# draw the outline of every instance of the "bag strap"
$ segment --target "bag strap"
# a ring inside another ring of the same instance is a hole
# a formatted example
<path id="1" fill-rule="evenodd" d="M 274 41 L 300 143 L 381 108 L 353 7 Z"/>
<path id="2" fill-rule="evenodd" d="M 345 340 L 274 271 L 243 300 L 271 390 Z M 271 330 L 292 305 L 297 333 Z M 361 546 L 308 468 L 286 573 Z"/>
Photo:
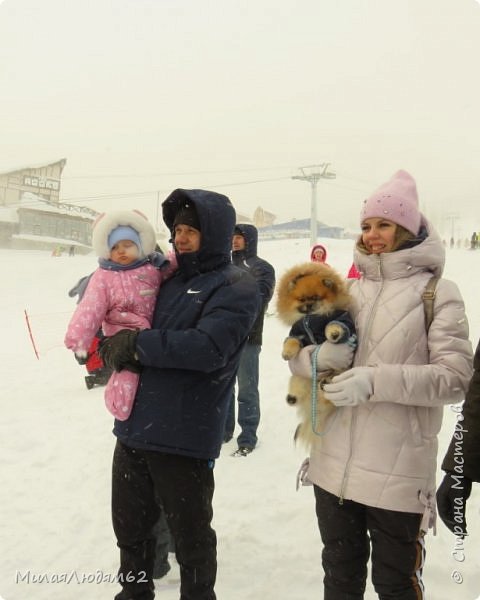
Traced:
<path id="1" fill-rule="evenodd" d="M 425 327 L 428 334 L 428 332 L 433 319 L 434 309 L 434 301 L 436 294 L 436 287 L 438 282 L 440 278 L 433 276 L 428 282 L 422 295 L 424 305 L 425 323 Z"/>

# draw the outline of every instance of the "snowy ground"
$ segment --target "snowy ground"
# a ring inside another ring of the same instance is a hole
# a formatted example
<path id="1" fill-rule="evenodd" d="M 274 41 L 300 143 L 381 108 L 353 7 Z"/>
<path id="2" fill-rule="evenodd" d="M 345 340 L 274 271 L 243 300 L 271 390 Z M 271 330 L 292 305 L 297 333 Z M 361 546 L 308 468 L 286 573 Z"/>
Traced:
<path id="1" fill-rule="evenodd" d="M 79 277 L 96 268 L 95 257 L 52 257 L 46 252 L 2 250 L 0 254 L 4 278 L 0 300 L 0 328 L 3 342 L 0 385 L 3 409 L 0 424 L 2 483 L 0 487 L 2 561 L 0 569 L 0 596 L 6 600 L 85 600 L 111 600 L 118 589 L 117 584 L 97 581 L 115 576 L 118 565 L 118 554 L 110 523 L 110 469 L 114 438 L 111 433 L 112 419 L 103 404 L 103 389 L 87 390 L 83 381 L 84 371 L 62 345 L 64 330 L 75 303 L 66 293 Z M 280 357 L 280 346 L 287 329 L 274 316 L 267 318 L 261 360 L 261 389 L 262 411 L 258 449 L 248 458 L 229 457 L 235 446 L 233 441 L 225 446 L 217 463 L 214 524 L 218 537 L 218 575 L 217 592 L 219 600 L 301 600 L 322 598 L 321 544 L 315 522 L 312 488 L 295 489 L 295 476 L 304 454 L 293 446 L 292 435 L 296 421 L 294 412 L 284 401 L 289 369 Z M 473 600 L 479 598 L 480 490 L 476 485 L 468 505 L 469 537 L 454 556 L 455 538 L 439 521 L 437 537 L 428 534 L 425 580 L 430 600 Z M 465 299 L 471 328 L 472 342 L 475 346 L 480 332 L 479 276 L 480 251 L 448 250 L 446 276 L 457 281 Z M 278 277 L 288 267 L 309 258 L 309 240 L 261 242 L 258 253 L 275 265 Z M 324 240 L 329 250 L 329 263 L 344 274 L 351 263 L 352 241 Z M 455 422 L 454 412 L 447 406 L 439 453 L 444 454 Z M 28 309 L 41 360 L 35 358 L 28 336 L 23 309 Z M 169 600 L 178 599 L 178 585 L 162 586 L 156 596 Z M 376 597 L 369 585 L 366 599 Z M 169 579 L 179 577 L 176 567 Z"/>

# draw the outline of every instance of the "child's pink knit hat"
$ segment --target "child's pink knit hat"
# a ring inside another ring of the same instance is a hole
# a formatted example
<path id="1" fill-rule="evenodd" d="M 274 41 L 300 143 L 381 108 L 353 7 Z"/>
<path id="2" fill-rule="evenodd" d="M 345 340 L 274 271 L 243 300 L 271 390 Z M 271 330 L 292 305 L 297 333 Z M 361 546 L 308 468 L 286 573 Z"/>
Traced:
<path id="1" fill-rule="evenodd" d="M 403 170 L 398 170 L 390 180 L 378 188 L 364 203 L 360 215 L 361 223 L 366 219 L 374 217 L 387 219 L 403 227 L 415 235 L 419 233 L 422 217 L 418 207 L 418 198 L 415 180 L 410 174 Z"/>

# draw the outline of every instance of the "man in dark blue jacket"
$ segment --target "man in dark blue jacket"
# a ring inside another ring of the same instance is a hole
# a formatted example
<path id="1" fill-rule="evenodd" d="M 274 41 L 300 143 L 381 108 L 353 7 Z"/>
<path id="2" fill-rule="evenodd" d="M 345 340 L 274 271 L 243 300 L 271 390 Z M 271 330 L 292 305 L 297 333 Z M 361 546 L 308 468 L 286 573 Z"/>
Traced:
<path id="1" fill-rule="evenodd" d="M 232 456 L 246 456 L 253 451 L 257 443 L 257 430 L 260 420 L 259 375 L 259 355 L 261 351 L 264 317 L 267 306 L 273 294 L 275 283 L 275 273 L 273 267 L 265 260 L 257 256 L 258 232 L 254 225 L 246 224 L 237 224 L 235 228 L 232 243 L 232 259 L 234 264 L 248 273 L 255 279 L 260 293 L 262 305 L 260 312 L 249 334 L 247 343 L 243 349 L 237 376 L 238 397 L 238 422 L 241 428 L 241 432 L 237 439 L 238 447 Z M 233 392 L 226 425 L 224 441 L 229 441 L 233 436 L 235 425 L 235 395 Z"/>
<path id="2" fill-rule="evenodd" d="M 134 407 L 129 420 L 115 422 L 114 431 L 117 441 L 113 462 L 112 498 L 112 515 L 114 528 L 121 554 L 120 576 L 123 589 L 115 600 L 152 600 L 154 596 L 152 577 L 154 542 L 151 532 L 160 510 L 154 496 L 158 495 L 174 540 L 177 560 L 180 566 L 182 600 L 215 600 L 216 536 L 211 526 L 214 485 L 213 466 L 222 444 L 228 405 L 231 397 L 242 349 L 260 308 L 260 298 L 255 282 L 248 274 L 231 264 L 231 243 L 235 222 L 235 211 L 227 197 L 210 191 L 177 189 L 163 203 L 163 218 L 172 235 L 179 270 L 160 288 L 151 329 L 139 332 L 123 330 L 107 340 L 101 352 L 106 363 L 117 370 L 124 368 L 141 371 Z"/>

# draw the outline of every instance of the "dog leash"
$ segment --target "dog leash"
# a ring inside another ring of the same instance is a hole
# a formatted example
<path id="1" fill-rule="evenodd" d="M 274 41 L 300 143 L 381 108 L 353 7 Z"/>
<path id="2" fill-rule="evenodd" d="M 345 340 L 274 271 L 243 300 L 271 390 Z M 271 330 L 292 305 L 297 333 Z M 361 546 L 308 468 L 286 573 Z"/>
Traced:
<path id="1" fill-rule="evenodd" d="M 336 417 L 338 413 L 338 409 L 336 408 L 334 415 L 328 427 L 324 431 L 320 432 L 316 430 L 317 406 L 317 355 L 321 345 L 317 345 L 313 352 L 311 356 L 312 366 L 312 376 L 311 399 L 312 428 L 312 432 L 316 435 L 321 437 L 327 434 L 331 429 L 335 421 Z"/>

